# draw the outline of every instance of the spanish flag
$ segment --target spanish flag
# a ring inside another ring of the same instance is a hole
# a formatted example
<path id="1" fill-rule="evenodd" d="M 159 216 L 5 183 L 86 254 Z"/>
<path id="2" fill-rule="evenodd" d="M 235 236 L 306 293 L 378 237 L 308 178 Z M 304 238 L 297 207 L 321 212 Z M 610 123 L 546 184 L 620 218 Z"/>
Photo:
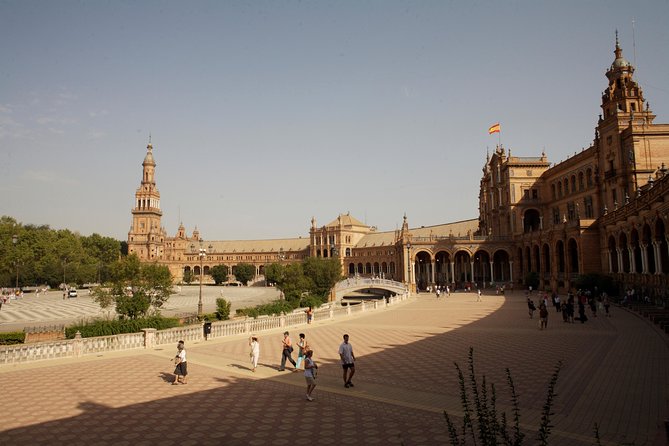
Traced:
<path id="1" fill-rule="evenodd" d="M 489 128 L 489 134 L 498 133 L 500 133 L 501 129 L 500 123 L 496 123 Z"/>

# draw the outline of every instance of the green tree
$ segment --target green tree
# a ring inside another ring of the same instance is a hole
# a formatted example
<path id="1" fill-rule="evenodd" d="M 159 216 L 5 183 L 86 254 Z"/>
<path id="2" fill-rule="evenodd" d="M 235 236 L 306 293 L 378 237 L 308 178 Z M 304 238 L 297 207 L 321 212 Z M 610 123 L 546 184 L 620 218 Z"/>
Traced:
<path id="1" fill-rule="evenodd" d="M 527 287 L 532 286 L 533 290 L 538 290 L 539 284 L 539 274 L 536 272 L 528 272 L 525 277 L 525 286 Z"/>
<path id="2" fill-rule="evenodd" d="M 217 319 L 222 320 L 228 320 L 230 315 L 231 307 L 231 303 L 223 298 L 216 298 L 216 304 L 217 308 L 216 311 L 216 315 Z"/>
<path id="3" fill-rule="evenodd" d="M 284 268 L 282 264 L 276 263 L 271 264 L 267 265 L 266 264 L 264 270 L 266 282 L 277 284 L 283 282 L 284 274 Z"/>
<path id="4" fill-rule="evenodd" d="M 220 284 L 227 281 L 229 272 L 228 266 L 221 264 L 220 265 L 216 265 L 210 268 L 210 274 L 214 280 L 216 285 Z"/>
<path id="5" fill-rule="evenodd" d="M 187 284 L 191 284 L 194 279 L 194 275 L 192 271 L 193 270 L 188 269 L 184 271 L 183 278 L 183 282 Z"/>
<path id="6" fill-rule="evenodd" d="M 172 292 L 172 278 L 167 266 L 162 266 L 155 263 L 141 263 L 135 254 L 121 259 L 112 264 L 110 269 L 111 281 L 93 290 L 93 298 L 103 309 L 115 304 L 117 313 L 121 316 L 133 319 L 146 316 L 152 308 L 156 314 L 167 300 Z"/>
<path id="7" fill-rule="evenodd" d="M 303 265 L 304 275 L 310 279 L 312 285 L 309 291 L 314 295 L 323 298 L 327 297 L 331 289 L 342 277 L 342 270 L 340 262 L 336 259 L 330 258 L 327 259 L 311 257 L 304 260 Z"/>
<path id="8" fill-rule="evenodd" d="M 282 280 L 277 282 L 277 286 L 284 294 L 285 299 L 289 301 L 299 301 L 303 295 L 307 294 L 313 286 L 313 282 L 309 278 L 304 275 L 304 271 L 302 263 L 293 263 L 285 266 Z"/>
<path id="9" fill-rule="evenodd" d="M 64 281 L 79 284 L 108 279 L 108 265 L 119 259 L 120 243 L 114 239 L 96 234 L 86 237 L 68 230 L 51 230 L 48 225 L 22 225 L 11 217 L 3 216 L 0 220 L 0 285 L 11 285 L 15 284 L 17 267 L 19 272 L 19 285 L 39 285 L 47 283 L 54 288 Z"/>
<path id="10" fill-rule="evenodd" d="M 233 273 L 237 281 L 241 282 L 242 284 L 246 285 L 248 281 L 252 279 L 255 275 L 255 268 L 253 265 L 246 263 L 241 263 L 236 265 L 233 269 Z"/>

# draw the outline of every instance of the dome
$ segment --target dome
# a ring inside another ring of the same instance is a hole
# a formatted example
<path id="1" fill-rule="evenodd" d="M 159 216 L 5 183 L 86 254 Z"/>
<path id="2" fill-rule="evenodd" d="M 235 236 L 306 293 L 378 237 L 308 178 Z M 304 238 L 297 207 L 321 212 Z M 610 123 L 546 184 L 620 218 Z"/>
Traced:
<path id="1" fill-rule="evenodd" d="M 152 154 L 152 150 L 153 148 L 151 143 L 150 142 L 147 146 L 147 153 L 144 159 L 143 164 L 146 165 L 155 165 L 155 162 Z"/>
<path id="2" fill-rule="evenodd" d="M 612 64 L 611 68 L 623 68 L 631 66 L 630 62 L 625 59 L 623 56 L 616 58 Z"/>

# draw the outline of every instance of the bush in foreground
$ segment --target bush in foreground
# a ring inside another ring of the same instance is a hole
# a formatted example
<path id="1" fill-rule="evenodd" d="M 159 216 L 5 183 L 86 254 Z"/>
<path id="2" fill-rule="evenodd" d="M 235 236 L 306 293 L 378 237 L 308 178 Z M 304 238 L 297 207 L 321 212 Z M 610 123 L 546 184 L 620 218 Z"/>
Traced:
<path id="1" fill-rule="evenodd" d="M 100 319 L 79 323 L 75 325 L 67 327 L 65 330 L 67 339 L 73 339 L 77 331 L 81 332 L 82 337 L 87 337 L 106 336 L 127 333 L 136 333 L 145 328 L 166 329 L 180 326 L 178 318 L 168 318 L 157 316 L 150 317 L 139 319 L 126 319 L 120 320 Z"/>
<path id="2" fill-rule="evenodd" d="M 462 409 L 464 414 L 461 427 L 458 429 L 445 410 L 444 415 L 446 419 L 451 445 L 460 446 L 466 445 L 468 438 L 474 444 L 489 446 L 503 445 L 514 446 L 522 445 L 525 437 L 520 428 L 520 416 L 519 401 L 511 375 L 510 370 L 506 369 L 507 381 L 511 394 L 513 426 L 509 430 L 506 412 L 499 414 L 496 407 L 496 391 L 493 383 L 489 388 L 484 375 L 479 386 L 474 366 L 473 348 L 469 349 L 469 383 L 465 378 L 463 373 L 458 364 L 454 363 L 458 373 Z M 543 407 L 541 421 L 537 435 L 537 443 L 543 446 L 547 445 L 552 426 L 551 421 L 553 401 L 556 395 L 555 390 L 559 373 L 563 363 L 558 362 L 548 385 L 546 400 Z"/>
<path id="3" fill-rule="evenodd" d="M 20 344 L 24 343 L 25 339 L 25 332 L 8 332 L 6 333 L 0 333 L 0 345 L 9 345 Z"/>

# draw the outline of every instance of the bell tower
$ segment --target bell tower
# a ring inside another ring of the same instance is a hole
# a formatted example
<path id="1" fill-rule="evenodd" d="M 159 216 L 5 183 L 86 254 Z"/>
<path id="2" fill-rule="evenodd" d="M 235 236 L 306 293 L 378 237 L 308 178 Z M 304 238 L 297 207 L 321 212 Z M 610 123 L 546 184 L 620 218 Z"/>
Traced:
<path id="1" fill-rule="evenodd" d="M 161 225 L 162 212 L 160 208 L 160 194 L 156 186 L 155 177 L 155 168 L 156 164 L 153 157 L 153 147 L 149 139 L 146 155 L 142 164 L 143 168 L 142 179 L 140 185 L 136 190 L 134 206 L 132 210 L 132 224 L 128 234 L 128 253 L 137 255 L 140 260 L 157 261 L 163 258 L 164 250 L 165 232 Z"/>
<path id="2" fill-rule="evenodd" d="M 613 209 L 622 204 L 630 197 L 634 196 L 637 190 L 646 183 L 648 177 L 663 160 L 652 152 L 648 138 L 655 116 L 652 112 L 637 81 L 633 77 L 635 68 L 624 56 L 618 40 L 618 34 L 616 30 L 614 60 L 606 73 L 608 87 L 603 91 L 601 107 L 604 114 L 600 115 L 596 133 L 595 144 L 598 148 L 598 167 L 602 180 L 601 202 L 609 209 Z"/>

